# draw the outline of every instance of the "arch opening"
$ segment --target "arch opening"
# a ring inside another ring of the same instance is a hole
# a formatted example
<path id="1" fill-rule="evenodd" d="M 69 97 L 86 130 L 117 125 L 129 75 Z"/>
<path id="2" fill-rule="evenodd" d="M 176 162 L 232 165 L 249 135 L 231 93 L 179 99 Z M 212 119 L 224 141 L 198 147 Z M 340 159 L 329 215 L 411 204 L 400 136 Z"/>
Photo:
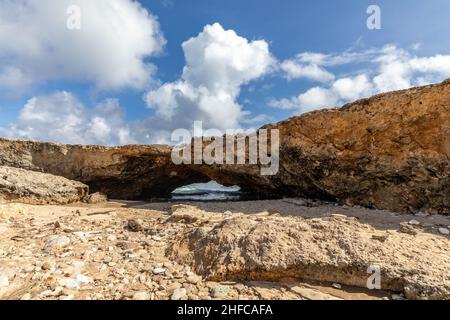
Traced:
<path id="1" fill-rule="evenodd" d="M 240 187 L 238 185 L 232 186 L 225 186 L 220 184 L 213 180 L 206 183 L 195 183 L 183 186 L 176 189 L 172 191 L 171 196 L 171 200 L 178 201 L 238 201 L 243 199 L 243 194 Z"/>

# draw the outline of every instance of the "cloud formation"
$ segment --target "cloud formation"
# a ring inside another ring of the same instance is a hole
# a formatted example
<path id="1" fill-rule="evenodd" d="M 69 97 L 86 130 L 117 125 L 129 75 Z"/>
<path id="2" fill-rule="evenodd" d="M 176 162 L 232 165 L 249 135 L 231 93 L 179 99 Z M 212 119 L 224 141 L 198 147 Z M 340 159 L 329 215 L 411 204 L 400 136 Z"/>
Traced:
<path id="1" fill-rule="evenodd" d="M 12 1 L 8 0 L 0 0 L 0 66 L 0 90 L 14 90 L 23 91 L 24 87 L 53 80 L 71 80 L 83 82 L 93 82 L 98 89 L 114 89 L 129 87 L 142 89 L 151 81 L 155 67 L 144 59 L 160 53 L 165 45 L 165 40 L 160 30 L 157 19 L 136 1 L 128 0 L 41 0 L 37 1 L 29 0 Z M 81 30 L 71 30 L 67 29 L 67 21 L 70 16 L 66 10 L 73 5 L 80 6 Z"/>
<path id="2" fill-rule="evenodd" d="M 344 103 L 384 92 L 405 89 L 413 86 L 424 85 L 438 82 L 450 76 L 450 55 L 438 55 L 427 57 L 417 57 L 408 51 L 393 45 L 388 45 L 380 49 L 373 49 L 360 52 L 347 51 L 341 54 L 329 55 L 309 52 L 300 54 L 293 60 L 286 60 L 298 65 L 315 66 L 324 72 L 333 76 L 314 78 L 310 76 L 310 79 L 326 83 L 322 86 L 316 86 L 294 97 L 270 100 L 269 106 L 286 110 L 293 109 L 297 114 L 327 107 L 333 107 Z M 365 63 L 370 66 L 365 70 L 341 77 L 336 76 L 327 69 L 333 67 L 348 64 L 354 64 Z M 285 70 L 287 78 L 295 78 L 295 74 L 290 70 Z M 304 73 L 301 77 L 305 78 Z"/>
<path id="3" fill-rule="evenodd" d="M 289 59 L 284 61 L 280 64 L 280 68 L 283 72 L 285 77 L 289 80 L 299 79 L 303 78 L 319 82 L 328 82 L 334 80 L 335 76 L 317 63 L 319 61 L 311 61 L 305 59 L 304 55 L 299 55 L 294 59 Z"/>
<path id="4" fill-rule="evenodd" d="M 263 115 L 252 116 L 237 102 L 242 86 L 271 72 L 276 60 L 270 55 L 268 43 L 262 40 L 251 41 L 239 36 L 232 30 L 224 30 L 220 24 L 207 25 L 199 35 L 188 40 L 182 44 L 186 61 L 181 78 L 175 82 L 163 84 L 155 90 L 147 92 L 145 99 L 149 107 L 155 110 L 154 115 L 140 120 L 126 123 L 119 102 L 113 99 L 106 100 L 93 107 L 86 107 L 70 92 L 60 91 L 47 95 L 39 95 L 29 100 L 21 110 L 15 124 L 0 128 L 0 135 L 7 136 L 69 143 L 119 145 L 131 143 L 170 143 L 171 132 L 178 128 L 192 129 L 194 121 L 202 121 L 205 130 L 211 128 L 224 129 L 234 129 L 255 124 L 268 118 Z"/>
<path id="5" fill-rule="evenodd" d="M 123 111 L 116 99 L 107 99 L 88 110 L 71 92 L 59 91 L 49 95 L 45 95 L 34 97 L 27 102 L 20 112 L 16 123 L 5 127 L 0 127 L 0 135 L 6 137 L 28 139 L 34 139 L 64 143 L 73 144 L 87 144 L 120 145 L 136 142 L 131 136 L 130 127 L 124 123 L 123 116 Z"/>
<path id="6" fill-rule="evenodd" d="M 158 89 L 148 92 L 146 99 L 148 106 L 156 110 L 156 117 L 162 121 L 170 122 L 173 128 L 191 128 L 193 121 L 203 121 L 205 128 L 231 129 L 240 127 L 241 121 L 248 115 L 237 101 L 242 86 L 269 73 L 276 62 L 270 53 L 268 43 L 263 40 L 250 41 L 238 35 L 232 30 L 225 30 L 220 24 L 216 23 L 205 27 L 199 35 L 188 40 L 182 44 L 186 62 L 181 78 L 174 82 L 164 84 Z"/>

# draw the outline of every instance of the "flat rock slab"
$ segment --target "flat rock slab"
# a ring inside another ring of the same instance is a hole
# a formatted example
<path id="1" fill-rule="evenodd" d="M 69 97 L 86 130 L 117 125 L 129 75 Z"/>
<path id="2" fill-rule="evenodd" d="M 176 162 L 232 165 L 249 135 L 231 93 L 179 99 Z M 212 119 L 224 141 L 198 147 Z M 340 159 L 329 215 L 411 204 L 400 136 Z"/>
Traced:
<path id="1" fill-rule="evenodd" d="M 89 189 L 87 185 L 58 176 L 21 169 L 4 166 L 0 166 L 0 202 L 19 202 L 29 204 L 66 204 L 81 201 L 87 196 Z"/>
<path id="2" fill-rule="evenodd" d="M 369 225 L 360 223 L 356 218 L 337 217 L 315 218 L 238 215 L 207 214 L 201 210 L 187 206 L 180 206 L 175 209 L 169 222 L 177 220 L 176 216 L 183 217 L 191 230 L 180 236 L 168 250 L 167 254 L 177 261 L 189 264 L 199 274 L 213 281 L 249 280 L 260 281 L 277 281 L 286 277 L 323 281 L 367 288 L 368 279 L 376 270 L 380 270 L 381 289 L 403 292 L 408 299 L 450 299 L 450 241 L 448 237 L 430 234 L 419 231 L 414 235 L 403 233 L 393 230 L 378 230 Z"/>

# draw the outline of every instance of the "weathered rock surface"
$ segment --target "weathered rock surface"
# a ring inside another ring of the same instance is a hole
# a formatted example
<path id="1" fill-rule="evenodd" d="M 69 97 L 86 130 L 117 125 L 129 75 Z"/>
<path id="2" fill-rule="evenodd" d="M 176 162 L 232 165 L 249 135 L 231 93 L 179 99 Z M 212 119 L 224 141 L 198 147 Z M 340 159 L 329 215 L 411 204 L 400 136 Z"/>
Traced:
<path id="1" fill-rule="evenodd" d="M 263 128 L 270 129 L 278 129 L 280 133 L 280 172 L 274 176 L 261 176 L 259 166 L 201 166 L 202 172 L 219 182 L 240 185 L 256 194 L 326 199 L 350 205 L 359 205 L 372 208 L 385 209 L 401 212 L 421 212 L 450 214 L 450 79 L 440 84 L 387 93 L 351 103 L 340 108 L 313 112 L 278 123 Z"/>
<path id="2" fill-rule="evenodd" d="M 30 204 L 64 204 L 76 202 L 83 200 L 88 193 L 88 186 L 76 181 L 72 181 L 62 177 L 16 168 L 0 166 L 0 202 L 8 202 L 15 201 Z"/>
<path id="3" fill-rule="evenodd" d="M 171 148 L 167 146 L 128 146 L 117 148 L 93 146 L 70 146 L 35 142 L 0 140 L 0 165 L 10 166 L 51 173 L 88 184 L 93 192 L 103 192 L 111 198 L 132 199 L 144 199 L 166 197 L 177 187 L 197 182 L 205 182 L 211 179 L 226 185 L 240 185 L 242 189 L 256 197 L 281 197 L 285 196 L 327 199 L 347 204 L 406 212 L 450 213 L 450 79 L 440 84 L 384 94 L 352 103 L 338 109 L 324 110 L 310 113 L 265 127 L 280 130 L 280 171 L 275 176 L 261 176 L 259 165 L 189 165 L 175 166 L 170 159 Z"/>
<path id="4" fill-rule="evenodd" d="M 177 187 L 188 184 L 192 181 L 206 182 L 210 180 L 207 177 L 189 168 L 176 166 L 171 162 L 171 146 L 146 146 L 138 145 L 134 146 L 114 147 L 68 145 L 40 142 L 24 141 L 0 139 L 0 165 L 8 166 L 50 173 L 88 184 L 91 192 L 102 192 L 111 198 L 126 199 L 147 199 L 161 197 L 166 197 Z"/>
<path id="5" fill-rule="evenodd" d="M 380 268 L 381 289 L 404 292 L 407 299 L 450 299 L 450 257 L 448 253 L 450 242 L 448 238 L 430 235 L 418 231 L 414 236 L 392 230 L 384 231 L 360 223 L 354 218 L 335 216 L 324 218 L 305 219 L 300 217 L 254 217 L 246 215 L 239 215 L 226 218 L 221 214 L 206 213 L 193 207 L 181 206 L 175 209 L 169 221 L 184 221 L 188 224 L 194 223 L 196 227 L 179 237 L 168 250 L 167 254 L 179 263 L 191 265 L 194 271 L 212 281 L 278 281 L 284 278 L 298 278 L 324 281 L 366 288 L 371 272 L 369 267 Z"/>
<path id="6" fill-rule="evenodd" d="M 381 211 L 372 214 L 370 209 L 355 208 L 347 209 L 332 205 L 317 207 L 300 207 L 282 200 L 226 203 L 196 203 L 173 206 L 162 203 L 127 203 L 107 202 L 102 205 L 82 203 L 68 206 L 12 204 L 0 204 L 0 299 L 45 300 L 111 300 L 149 299 L 154 300 L 183 299 L 196 300 L 203 299 L 243 300 L 266 299 L 296 300 L 303 299 L 404 299 L 400 291 L 405 291 L 408 298 L 448 298 L 449 278 L 448 249 L 450 238 L 437 232 L 439 227 L 450 225 L 450 217 L 438 216 L 416 217 L 422 226 L 415 236 L 385 230 L 398 230 L 400 222 L 409 222 L 414 216 Z M 381 284 L 400 288 L 396 291 L 372 290 L 365 289 L 365 281 L 370 275 L 364 273 L 370 258 L 381 266 Z M 271 202 L 281 210 L 273 213 L 264 210 Z M 303 268 L 284 269 L 297 261 L 305 263 Z M 244 281 L 211 281 L 213 277 L 240 279 Z M 131 220 L 139 223 L 140 229 L 128 229 Z M 233 214 L 224 214 L 223 206 L 232 206 Z M 347 286 L 346 283 L 359 283 L 362 287 Z M 356 223 L 355 218 L 376 228 Z M 194 258 L 203 256 L 205 260 L 196 262 Z M 343 214 L 354 214 L 354 218 L 346 218 Z M 194 237 L 200 240 L 193 249 Z M 324 215 L 317 214 L 318 209 L 328 213 Z M 300 277 L 308 273 L 311 280 Z M 295 276 L 281 279 L 287 273 Z M 273 278 L 280 281 L 260 281 Z M 327 270 L 331 272 L 329 276 L 324 275 Z M 322 261 L 323 269 L 317 264 Z"/>

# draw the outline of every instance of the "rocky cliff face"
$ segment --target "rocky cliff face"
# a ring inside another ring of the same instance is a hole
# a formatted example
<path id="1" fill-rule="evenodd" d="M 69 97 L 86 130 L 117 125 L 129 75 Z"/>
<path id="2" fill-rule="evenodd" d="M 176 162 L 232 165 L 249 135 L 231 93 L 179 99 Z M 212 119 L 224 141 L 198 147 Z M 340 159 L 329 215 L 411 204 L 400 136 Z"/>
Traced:
<path id="1" fill-rule="evenodd" d="M 102 192 L 113 198 L 124 199 L 148 199 L 158 197 L 165 197 L 179 186 L 188 184 L 192 181 L 210 181 L 207 177 L 186 167 L 179 167 L 174 165 L 171 160 L 171 148 L 167 146 L 131 146 L 112 148 L 113 147 L 66 145 L 27 141 L 15 141 L 0 139 L 0 165 L 8 166 L 49 173 L 88 184 L 91 192 Z"/>
<path id="2" fill-rule="evenodd" d="M 272 179 L 272 185 L 291 190 L 296 194 L 329 198 L 345 203 L 398 211 L 416 211 L 420 210 L 446 214 L 450 214 L 450 80 L 440 84 L 384 94 L 349 104 L 339 109 L 314 112 L 270 126 L 280 129 L 281 140 L 281 173 Z"/>
<path id="3" fill-rule="evenodd" d="M 275 176 L 261 176 L 259 165 L 187 165 L 175 166 L 170 158 L 171 148 L 167 146 L 129 146 L 117 148 L 110 148 L 95 146 L 71 146 L 34 142 L 0 140 L 0 165 L 4 165 L 51 173 L 88 184 L 92 191 L 101 191 L 112 197 L 130 199 L 164 197 L 177 187 L 196 182 L 202 182 L 212 179 L 226 185 L 238 184 L 245 190 L 258 197 L 279 196 L 297 196 L 326 199 L 348 204 L 405 212 L 426 211 L 432 213 L 450 214 L 450 79 L 440 84 L 384 94 L 352 103 L 341 108 L 313 112 L 265 127 L 280 130 L 280 170 Z"/>

